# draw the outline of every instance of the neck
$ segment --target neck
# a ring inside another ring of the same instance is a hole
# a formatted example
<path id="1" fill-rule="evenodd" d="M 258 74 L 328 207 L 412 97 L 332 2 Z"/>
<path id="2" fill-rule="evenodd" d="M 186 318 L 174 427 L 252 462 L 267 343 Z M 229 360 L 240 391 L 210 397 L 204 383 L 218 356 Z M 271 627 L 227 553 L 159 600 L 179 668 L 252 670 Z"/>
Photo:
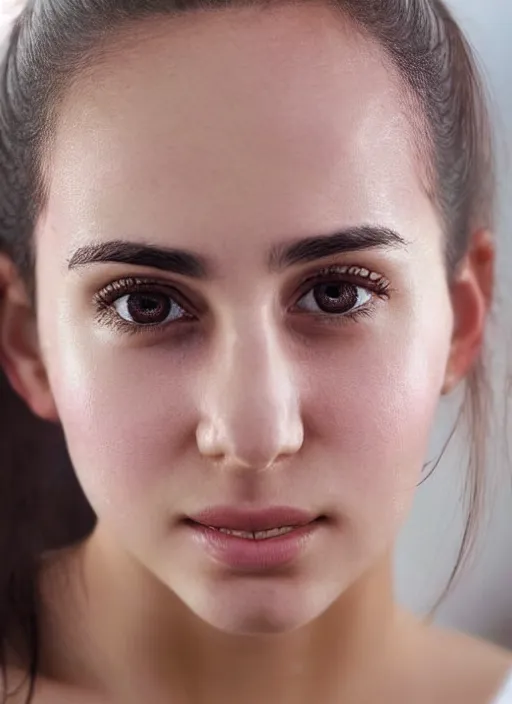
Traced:
<path id="1" fill-rule="evenodd" d="M 58 603 L 58 622 L 49 618 L 43 630 L 43 672 L 56 679 L 120 696 L 122 700 L 178 701 L 187 704 L 220 704 L 229 701 L 242 701 L 252 704 L 276 700 L 283 704 L 305 704 L 313 699 L 326 702 L 358 700 L 391 655 L 397 623 L 397 611 L 393 601 L 391 561 L 387 559 L 364 575 L 323 614 L 312 623 L 291 633 L 261 636 L 241 636 L 222 633 L 210 627 L 192 613 L 175 595 L 132 560 L 112 552 L 94 535 L 76 555 L 76 566 L 83 568 L 69 573 L 84 580 L 72 582 L 83 586 L 83 591 L 66 590 L 77 597 L 64 608 Z M 55 572 L 47 593 L 60 593 L 54 579 L 65 574 Z M 129 684 L 129 692 L 120 692 L 118 684 Z M 58 652 L 59 644 L 66 643 L 66 653 Z"/>

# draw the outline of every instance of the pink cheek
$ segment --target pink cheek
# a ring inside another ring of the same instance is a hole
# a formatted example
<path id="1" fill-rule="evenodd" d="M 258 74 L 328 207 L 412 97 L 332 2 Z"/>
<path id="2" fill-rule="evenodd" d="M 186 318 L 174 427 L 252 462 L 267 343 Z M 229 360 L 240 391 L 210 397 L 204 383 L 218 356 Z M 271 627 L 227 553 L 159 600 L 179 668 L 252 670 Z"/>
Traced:
<path id="1" fill-rule="evenodd" d="M 409 502 L 411 495 L 420 479 L 432 426 L 439 399 L 438 384 L 440 364 L 436 353 L 403 347 L 398 354 L 393 354 L 393 347 L 386 347 L 386 354 L 378 354 L 372 349 L 345 360 L 343 364 L 326 370 L 319 376 L 309 404 L 309 418 L 314 435 L 324 447 L 323 455 L 337 458 L 332 475 L 332 486 L 337 486 L 340 494 L 350 505 L 373 506 L 379 511 L 392 504 L 397 511 L 403 501 Z"/>
<path id="2" fill-rule="evenodd" d="M 99 507 L 112 502 L 128 505 L 142 500 L 171 476 L 173 469 L 183 463 L 178 454 L 185 450 L 183 438 L 191 436 L 190 430 L 193 426 L 192 412 L 187 407 L 187 396 L 183 383 L 167 374 L 165 385 L 157 374 L 147 373 L 136 374 L 120 365 L 95 365 L 93 369 L 84 364 L 81 368 L 75 365 L 73 373 L 68 366 L 68 374 L 60 374 L 54 385 L 54 392 L 72 460 L 80 480 L 93 505 Z"/>

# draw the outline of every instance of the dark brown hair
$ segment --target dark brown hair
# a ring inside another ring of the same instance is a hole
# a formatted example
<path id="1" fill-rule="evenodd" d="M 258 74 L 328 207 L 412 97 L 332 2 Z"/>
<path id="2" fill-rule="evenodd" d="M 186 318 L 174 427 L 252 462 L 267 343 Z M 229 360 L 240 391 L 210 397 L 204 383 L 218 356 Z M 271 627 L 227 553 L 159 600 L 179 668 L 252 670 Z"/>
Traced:
<path id="1" fill-rule="evenodd" d="M 149 18 L 202 10 L 219 11 L 227 7 L 251 5 L 270 8 L 282 0 L 70 0 L 29 0 L 12 27 L 0 75 L 0 249 L 13 259 L 35 300 L 33 235 L 36 222 L 45 205 L 47 183 L 44 175 L 51 166 L 51 142 L 60 103 L 68 87 L 112 46 L 113 39 L 122 30 Z M 492 228 L 494 182 L 490 130 L 483 90 L 472 53 L 457 24 L 441 0 L 325 0 L 328 5 L 383 48 L 403 84 L 418 139 L 418 150 L 429 179 L 429 191 L 444 227 L 447 277 L 452 278 L 468 248 L 471 236 L 478 228 Z M 82 493 L 70 477 L 72 472 L 59 429 L 50 429 L 32 417 L 4 386 L 2 390 L 2 441 L 0 561 L 0 663 L 5 668 L 8 637 L 12 624 L 23 634 L 26 668 L 33 686 L 38 666 L 38 611 L 37 562 L 45 546 L 86 535 L 95 520 Z M 470 517 L 478 507 L 485 454 L 486 388 L 481 361 L 468 378 L 465 408 L 473 428 L 471 435 L 473 446 L 468 477 L 468 509 Z M 43 513 L 56 514 L 65 522 L 69 517 L 54 491 L 65 475 L 73 498 L 66 502 L 80 512 L 81 520 L 68 534 L 53 534 Z M 48 478 L 52 452 L 60 457 L 60 477 L 49 491 Z M 465 554 L 471 538 L 469 527 L 463 538 L 461 557 Z M 45 443 L 50 462 L 42 463 L 41 441 Z"/>

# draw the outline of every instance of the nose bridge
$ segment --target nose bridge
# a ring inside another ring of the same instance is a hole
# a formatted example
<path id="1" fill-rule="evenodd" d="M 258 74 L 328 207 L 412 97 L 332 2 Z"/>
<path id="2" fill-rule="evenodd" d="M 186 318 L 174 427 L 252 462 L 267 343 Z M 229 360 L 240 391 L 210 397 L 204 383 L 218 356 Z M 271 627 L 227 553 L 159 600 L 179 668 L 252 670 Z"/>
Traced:
<path id="1" fill-rule="evenodd" d="M 231 465 L 255 468 L 265 468 L 275 462 L 278 457 L 295 453 L 302 444 L 303 436 L 298 389 L 294 379 L 293 364 L 281 341 L 274 325 L 263 319 L 233 329 L 224 337 L 212 381 L 209 422 L 212 426 L 210 434 L 216 449 L 211 451 L 217 455 L 221 454 Z"/>

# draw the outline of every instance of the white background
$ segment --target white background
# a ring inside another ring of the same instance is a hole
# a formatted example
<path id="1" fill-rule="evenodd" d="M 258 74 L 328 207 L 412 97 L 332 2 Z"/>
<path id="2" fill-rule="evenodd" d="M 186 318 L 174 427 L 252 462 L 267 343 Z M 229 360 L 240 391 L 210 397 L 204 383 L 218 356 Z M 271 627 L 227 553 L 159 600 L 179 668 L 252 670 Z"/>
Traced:
<path id="1" fill-rule="evenodd" d="M 504 424 L 505 372 L 507 364 L 512 374 L 512 361 L 510 333 L 512 326 L 512 238 L 512 195 L 510 147 L 512 143 L 512 0 L 447 0 L 466 32 L 483 67 L 491 95 L 491 105 L 497 136 L 499 199 L 497 230 L 498 240 L 498 305 L 488 345 L 495 359 L 490 371 L 497 398 L 495 434 L 491 442 L 492 453 L 487 472 L 488 496 L 487 507 L 480 531 L 480 542 L 459 582 L 437 613 L 437 622 L 479 634 L 512 648 L 512 463 L 506 460 L 507 433 Z M 396 563 L 397 587 L 400 600 L 423 614 L 430 608 L 444 586 L 454 559 L 463 519 L 459 499 L 464 473 L 464 443 L 462 433 L 431 479 L 419 489 L 414 509 L 399 542 Z M 450 403 L 442 405 L 432 441 L 432 457 L 436 454 L 449 433 L 452 413 Z M 512 424 L 509 424 L 510 453 L 512 458 Z"/>

